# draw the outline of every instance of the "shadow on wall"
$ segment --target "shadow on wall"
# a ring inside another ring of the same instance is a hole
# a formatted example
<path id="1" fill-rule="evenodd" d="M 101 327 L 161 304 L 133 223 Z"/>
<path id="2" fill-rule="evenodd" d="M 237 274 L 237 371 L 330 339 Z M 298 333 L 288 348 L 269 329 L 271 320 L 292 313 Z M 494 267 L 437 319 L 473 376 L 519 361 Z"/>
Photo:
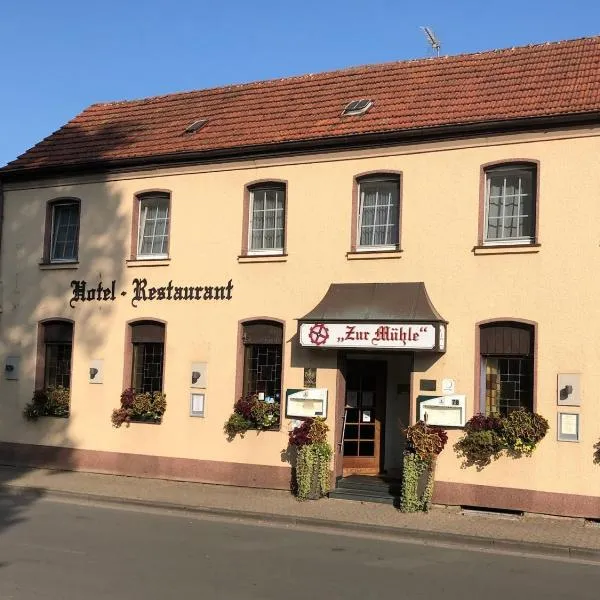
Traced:
<path id="1" fill-rule="evenodd" d="M 103 175 L 94 175 L 85 180 L 25 183 L 4 183 L 5 195 L 1 272 L 2 311 L 0 315 L 0 354 L 3 358 L 0 385 L 0 465 L 18 465 L 18 468 L 0 468 L 0 531 L 25 519 L 27 507 L 45 494 L 43 489 L 19 489 L 14 487 L 28 468 L 44 466 L 69 470 L 78 467 L 72 448 L 86 443 L 74 434 L 79 421 L 99 420 L 98 427 L 111 428 L 110 403 L 104 402 L 97 414 L 85 413 L 90 410 L 87 370 L 91 359 L 98 358 L 110 330 L 116 301 L 70 303 L 73 280 L 85 280 L 95 287 L 102 281 L 104 286 L 114 279 L 122 282 L 125 274 L 125 259 L 129 257 L 131 236 L 131 206 Z M 71 401 L 69 418 L 41 417 L 36 422 L 26 422 L 23 416 L 24 406 L 32 400 L 38 348 L 38 324 L 46 319 L 68 319 L 74 322 L 73 355 L 71 374 Z M 45 270 L 41 268 L 44 233 L 48 224 L 46 214 L 48 202 L 61 198 L 78 198 L 80 203 L 79 263 L 76 269 Z M 81 161 L 103 160 L 104 156 L 93 149 L 102 142 L 104 151 L 127 147 L 136 141 L 125 132 L 125 126 L 105 126 L 90 133 L 72 125 L 62 131 L 68 134 L 71 144 L 78 149 Z M 18 380 L 8 380 L 3 369 L 8 356 L 20 358 Z M 135 130 L 135 124 L 127 123 L 127 131 Z"/>

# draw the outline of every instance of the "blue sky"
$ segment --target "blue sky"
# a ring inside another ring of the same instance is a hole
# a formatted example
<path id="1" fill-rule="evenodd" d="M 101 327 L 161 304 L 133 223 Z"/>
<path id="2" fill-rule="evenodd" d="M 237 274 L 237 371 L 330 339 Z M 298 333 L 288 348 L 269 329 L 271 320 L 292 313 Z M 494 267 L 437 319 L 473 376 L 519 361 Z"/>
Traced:
<path id="1" fill-rule="evenodd" d="M 420 2 L 396 0 L 305 0 L 298 2 L 279 0 L 169 0 L 19 0 L 0 0 L 1 81 L 0 86 L 0 166 L 17 156 L 94 102 L 136 98 L 178 91 L 337 69 L 354 65 L 417 58 L 431 55 L 419 26 L 430 25 L 442 43 L 442 54 L 456 54 L 600 34 L 600 2 L 596 0 L 505 0 L 498 2 L 479 0 L 429 0 Z"/>

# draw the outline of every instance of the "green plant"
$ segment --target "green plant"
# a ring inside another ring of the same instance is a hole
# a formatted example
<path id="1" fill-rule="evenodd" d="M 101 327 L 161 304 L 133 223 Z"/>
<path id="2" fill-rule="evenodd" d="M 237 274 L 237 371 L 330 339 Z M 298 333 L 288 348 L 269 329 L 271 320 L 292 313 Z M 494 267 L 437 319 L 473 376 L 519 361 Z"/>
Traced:
<path id="1" fill-rule="evenodd" d="M 230 442 L 239 434 L 243 438 L 245 434 L 252 426 L 252 422 L 248 420 L 242 415 L 234 412 L 225 423 L 224 429 Z"/>
<path id="2" fill-rule="evenodd" d="M 455 443 L 454 448 L 458 455 L 463 458 L 463 466 L 475 466 L 479 470 L 490 464 L 492 460 L 499 458 L 503 451 L 515 458 L 525 455 L 531 455 L 536 446 L 545 436 L 549 428 L 548 421 L 539 414 L 520 409 L 511 412 L 506 416 L 476 414 L 466 423 L 463 436 Z"/>
<path id="3" fill-rule="evenodd" d="M 35 421 L 40 417 L 48 416 L 61 417 L 68 417 L 70 413 L 70 389 L 60 386 L 58 386 L 34 391 L 32 401 L 26 405 L 23 411 L 24 418 L 30 421 Z"/>
<path id="4" fill-rule="evenodd" d="M 329 493 L 331 480 L 330 465 L 333 454 L 332 449 L 327 440 L 329 428 L 324 419 L 318 418 L 308 418 L 290 432 L 289 439 L 289 445 L 297 450 L 296 454 L 295 477 L 295 485 L 292 486 L 299 500 L 317 499 Z"/>
<path id="5" fill-rule="evenodd" d="M 424 460 L 430 460 L 436 457 L 442 451 L 446 444 L 448 439 L 447 431 L 437 426 L 428 426 L 423 420 L 416 423 L 406 428 L 405 431 L 409 451 L 416 453 L 420 457 Z"/>
<path id="6" fill-rule="evenodd" d="M 403 430 L 407 439 L 407 443 L 403 459 L 402 487 L 400 503 L 400 511 L 407 512 L 428 511 L 433 494 L 434 475 L 437 456 L 442 452 L 448 440 L 447 432 L 440 427 L 427 425 L 424 421 L 419 421 Z"/>
<path id="7" fill-rule="evenodd" d="M 111 416 L 111 421 L 114 427 L 119 428 L 124 422 L 128 427 L 131 422 L 160 423 L 163 415 L 166 410 L 166 395 L 159 391 L 151 392 L 137 392 L 131 388 L 127 388 L 122 392 L 120 400 L 121 408 L 114 409 Z"/>
<path id="8" fill-rule="evenodd" d="M 316 442 L 301 446 L 298 451 L 296 462 L 296 492 L 299 500 L 314 499 L 324 496 L 330 491 L 330 463 L 332 456 L 332 450 L 330 445 L 326 442 Z"/>
<path id="9" fill-rule="evenodd" d="M 431 458 L 425 459 L 415 453 L 406 452 L 403 461 L 402 486 L 400 505 L 401 512 L 411 512 L 428 511 L 433 494 L 433 490 L 435 466 L 435 458 Z"/>
<path id="10" fill-rule="evenodd" d="M 248 394 L 237 401 L 234 406 L 234 411 L 224 425 L 224 430 L 230 442 L 238 435 L 242 438 L 249 429 L 262 430 L 270 429 L 278 425 L 280 416 L 280 407 L 278 403 L 265 401 L 260 399 L 257 394 Z"/>
<path id="11" fill-rule="evenodd" d="M 507 448 L 510 454 L 516 457 L 523 455 L 531 455 L 536 446 L 545 436 L 549 428 L 548 422 L 545 418 L 538 414 L 522 410 L 518 410 L 510 412 L 507 417 L 503 419 L 503 434 Z"/>

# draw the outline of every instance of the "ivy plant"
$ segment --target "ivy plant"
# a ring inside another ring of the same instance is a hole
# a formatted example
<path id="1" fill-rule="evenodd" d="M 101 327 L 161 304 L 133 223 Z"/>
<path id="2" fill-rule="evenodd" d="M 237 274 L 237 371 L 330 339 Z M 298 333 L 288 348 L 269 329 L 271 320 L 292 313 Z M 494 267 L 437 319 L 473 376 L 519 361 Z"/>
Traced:
<path id="1" fill-rule="evenodd" d="M 409 512 L 428 511 L 433 494 L 434 477 L 436 458 L 444 448 L 448 439 L 447 432 L 438 426 L 429 426 L 422 420 L 413 425 L 408 427 L 404 431 L 406 435 L 407 443 L 403 459 L 402 489 L 399 509 L 403 512 Z"/>
<path id="2" fill-rule="evenodd" d="M 290 432 L 288 444 L 297 450 L 296 458 L 294 490 L 299 500 L 317 499 L 326 495 L 330 490 L 330 484 L 331 478 L 330 467 L 333 451 L 327 440 L 327 435 L 329 428 L 323 418 L 309 418 Z"/>

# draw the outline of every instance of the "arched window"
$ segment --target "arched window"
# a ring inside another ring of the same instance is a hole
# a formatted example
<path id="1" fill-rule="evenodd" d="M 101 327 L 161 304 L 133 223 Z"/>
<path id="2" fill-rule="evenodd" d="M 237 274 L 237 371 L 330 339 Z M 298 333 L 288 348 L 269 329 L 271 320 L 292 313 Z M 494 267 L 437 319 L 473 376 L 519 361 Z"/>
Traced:
<path id="1" fill-rule="evenodd" d="M 62 263 L 77 262 L 78 256 L 80 217 L 80 200 L 75 198 L 62 198 L 50 201 L 47 205 L 46 218 L 46 227 L 44 240 L 43 263 Z"/>
<path id="2" fill-rule="evenodd" d="M 134 322 L 130 324 L 131 356 L 131 387 L 138 392 L 148 392 L 163 391 L 163 384 L 165 327 L 164 323 L 148 320 Z"/>
<path id="3" fill-rule="evenodd" d="M 279 403 L 281 399 L 281 387 L 283 340 L 283 327 L 280 323 L 264 320 L 245 322 L 242 327 L 243 361 L 243 382 L 242 391 L 244 395 L 252 393 L 258 394 L 265 400 Z"/>
<path id="4" fill-rule="evenodd" d="M 497 414 L 506 415 L 514 410 L 523 408 L 533 412 L 534 402 L 534 327 L 528 324 L 509 321 L 498 321 L 480 326 L 481 388 L 481 410 L 487 414 Z"/>
<path id="5" fill-rule="evenodd" d="M 171 216 L 171 198 L 168 192 L 158 191 L 154 192 L 145 192 L 136 196 L 133 219 L 134 227 L 133 237 L 134 249 L 132 253 L 132 258 L 144 260 L 165 259 L 169 257 L 170 226 Z"/>
<path id="6" fill-rule="evenodd" d="M 70 389 L 71 385 L 71 371 L 73 336 L 73 322 L 61 320 L 52 320 L 40 323 L 40 337 L 38 343 L 38 359 L 36 388 L 43 389 L 62 387 Z"/>
<path id="7" fill-rule="evenodd" d="M 246 189 L 245 204 L 245 212 L 244 221 L 248 223 L 244 230 L 243 254 L 252 255 L 260 255 L 283 254 L 285 250 L 286 234 L 285 228 L 286 224 L 286 183 L 277 181 L 266 181 L 248 185 Z"/>
<path id="8" fill-rule="evenodd" d="M 534 244 L 536 240 L 537 182 L 537 165 L 533 163 L 513 163 L 492 165 L 484 169 L 485 177 L 485 197 L 483 235 L 483 243 L 487 245 L 518 244 Z"/>
<path id="9" fill-rule="evenodd" d="M 352 241 L 352 251 L 376 251 L 397 250 L 400 246 L 400 174 L 396 173 L 376 173 L 356 177 L 354 187 L 353 210 L 354 217 Z"/>

